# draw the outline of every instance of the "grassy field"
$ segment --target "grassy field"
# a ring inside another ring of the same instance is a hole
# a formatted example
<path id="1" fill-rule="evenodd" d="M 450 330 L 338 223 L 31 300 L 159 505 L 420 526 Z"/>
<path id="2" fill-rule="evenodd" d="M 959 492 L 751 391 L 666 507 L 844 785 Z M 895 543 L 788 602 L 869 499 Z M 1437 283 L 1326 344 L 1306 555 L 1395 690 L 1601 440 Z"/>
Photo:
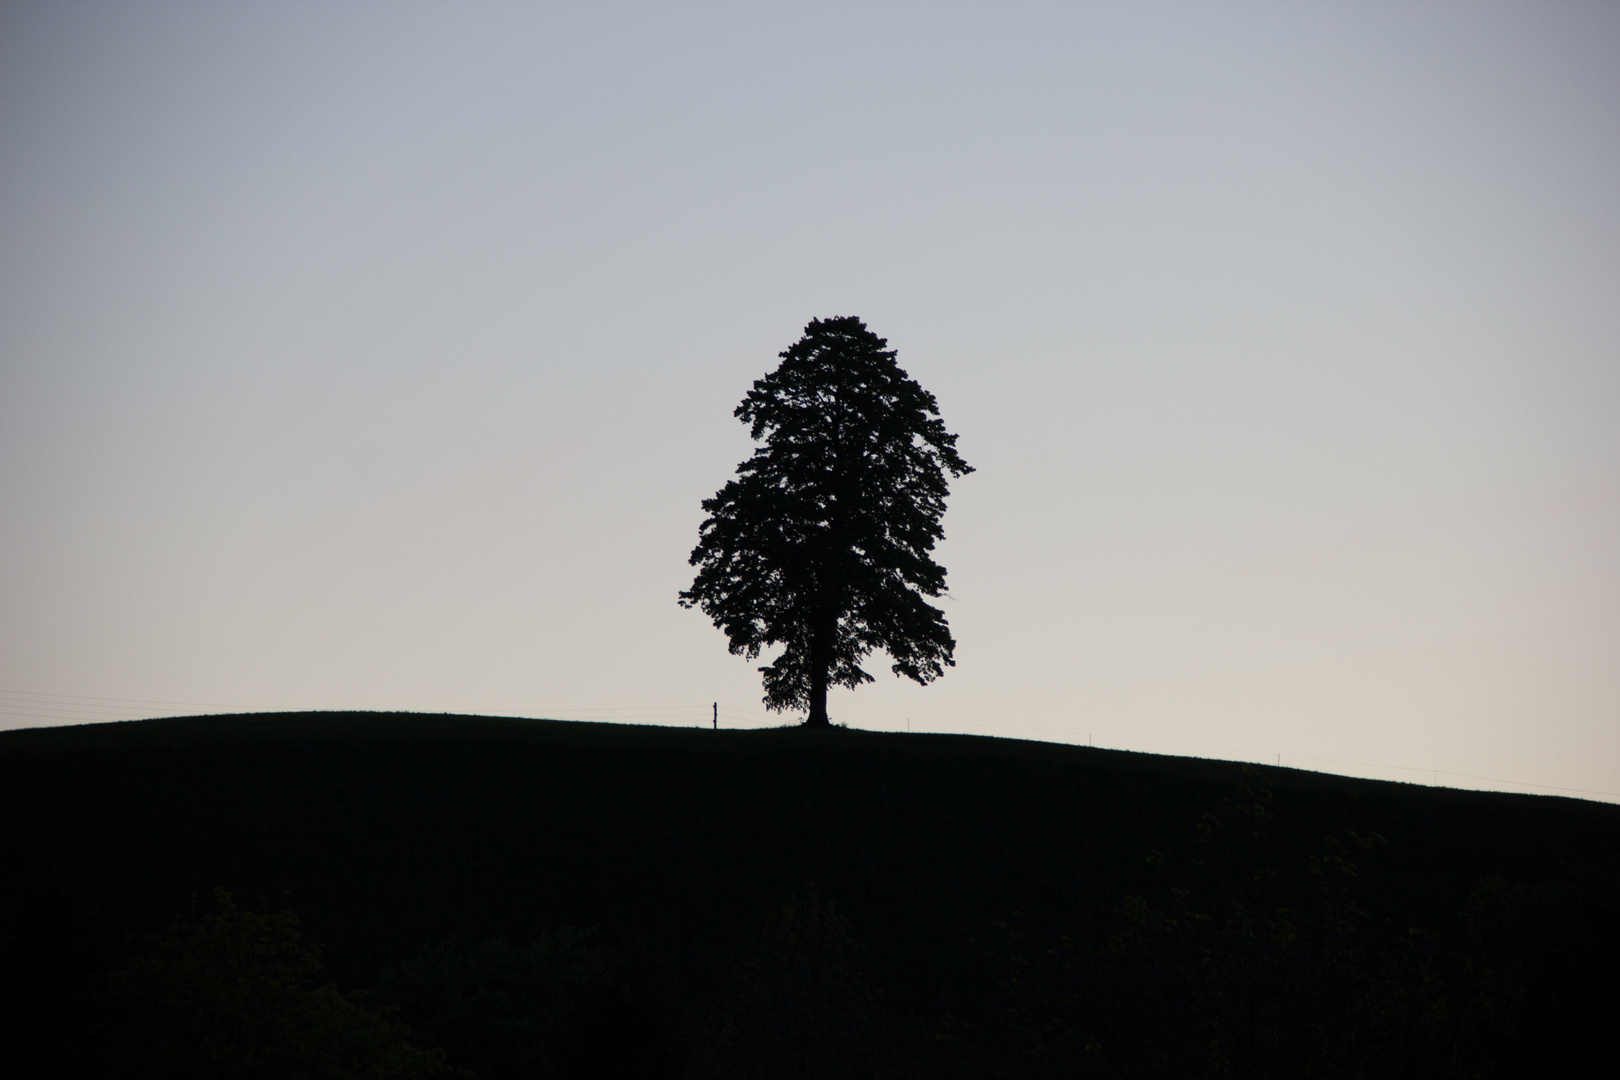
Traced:
<path id="1" fill-rule="evenodd" d="M 756 972 L 806 964 L 855 965 L 866 1051 L 836 1067 L 852 1074 L 1163 1075 L 1162 1068 L 1277 1076 L 1311 1024 L 1344 1027 L 1356 1045 L 1406 1038 L 1401 1055 L 1361 1049 L 1362 1075 L 1384 1075 L 1398 1056 L 1485 1074 L 1546 1050 L 1609 999 L 1581 964 L 1615 956 L 1612 876 L 1620 848 L 1620 807 L 1561 798 L 1440 789 L 1228 763 L 983 737 L 783 729 L 741 732 L 415 714 L 309 713 L 184 718 L 0 733 L 0 839 L 6 924 L 8 1038 L 36 1042 L 47 1057 L 87 1019 L 83 990 L 175 918 L 193 917 L 218 888 L 255 910 L 293 909 L 341 988 L 379 987 L 427 943 L 538 942 L 569 928 L 590 931 L 591 948 L 633 962 L 656 992 L 667 1071 L 781 1071 L 747 1056 L 734 1033 L 725 1053 L 693 1047 L 774 993 Z M 1213 1025 L 1233 1044 L 1228 1005 L 1239 996 L 1275 1011 L 1320 990 L 1321 1008 L 1209 1060 L 1204 1040 L 1154 1060 L 1170 1031 Z M 794 959 L 762 941 L 819 903 L 850 943 Z M 1507 1041 L 1459 1056 L 1442 1045 L 1492 1021 Z M 1519 1000 L 1552 993 L 1567 1004 L 1561 1021 Z M 1490 988 L 1485 1001 L 1466 1004 L 1467 986 Z"/>

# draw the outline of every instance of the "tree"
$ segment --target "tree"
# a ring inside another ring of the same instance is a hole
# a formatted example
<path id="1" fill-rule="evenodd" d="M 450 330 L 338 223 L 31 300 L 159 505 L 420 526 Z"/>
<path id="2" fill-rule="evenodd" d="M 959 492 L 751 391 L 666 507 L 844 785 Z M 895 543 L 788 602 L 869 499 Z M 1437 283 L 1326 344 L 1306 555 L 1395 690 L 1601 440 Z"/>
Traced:
<path id="1" fill-rule="evenodd" d="M 860 968 L 860 950 L 843 915 L 809 886 L 803 895 L 791 899 L 769 915 L 755 933 L 752 946 L 736 966 L 708 1026 L 707 1038 L 698 1048 L 696 1073 L 717 1080 L 784 1080 L 873 1075 L 865 1053 L 876 1016 L 875 1001 Z"/>
<path id="2" fill-rule="evenodd" d="M 948 493 L 947 479 L 971 472 L 939 417 L 936 400 L 897 365 L 894 352 L 857 317 L 812 320 L 777 369 L 756 382 L 735 413 L 764 444 L 737 468 L 738 477 L 700 505 L 709 514 L 689 561 L 699 569 L 691 587 L 678 595 L 681 606 L 701 609 L 728 637 L 729 652 L 754 660 L 765 646 L 786 646 L 774 663 L 761 669 L 768 709 L 806 708 L 806 726 L 827 726 L 826 694 L 830 684 L 853 688 L 873 680 L 859 665 L 876 648 L 889 653 L 894 672 L 926 685 L 953 664 L 954 644 L 944 614 L 924 600 L 944 593 L 946 571 L 931 559 Z"/>
<path id="3" fill-rule="evenodd" d="M 93 1075 L 141 1080 L 148 1077 L 181 1080 L 228 1077 L 243 1080 L 417 1080 L 470 1076 L 447 1065 L 442 1050 L 425 1051 L 412 1044 L 405 1026 L 373 1013 L 318 979 L 323 969 L 316 948 L 303 940 L 296 915 L 290 911 L 265 914 L 236 908 L 228 893 L 216 891 L 217 912 L 174 924 L 164 933 L 152 936 L 127 964 L 102 978 L 94 1005 L 96 1023 L 82 1051 Z"/>

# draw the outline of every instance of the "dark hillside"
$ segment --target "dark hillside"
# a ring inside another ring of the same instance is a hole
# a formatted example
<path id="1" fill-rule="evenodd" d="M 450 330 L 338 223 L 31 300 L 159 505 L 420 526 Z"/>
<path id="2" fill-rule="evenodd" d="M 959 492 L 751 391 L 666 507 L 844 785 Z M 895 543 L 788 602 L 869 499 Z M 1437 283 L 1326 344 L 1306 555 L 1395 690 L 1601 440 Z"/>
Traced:
<path id="1" fill-rule="evenodd" d="M 429 940 L 528 942 L 566 927 L 597 928 L 602 940 L 637 942 L 685 1008 L 708 998 L 768 914 L 810 887 L 845 916 L 898 1044 L 934 1038 L 941 1023 L 980 1024 L 1011 949 L 1000 936 L 1009 918 L 1032 940 L 1082 937 L 1087 957 L 1104 948 L 1126 895 L 1154 895 L 1177 866 L 1204 867 L 1192 852 L 1201 816 L 1221 813 L 1243 783 L 1271 788 L 1263 847 L 1226 857 L 1276 868 L 1279 898 L 1307 896 L 1310 858 L 1343 837 L 1376 833 L 1388 842 L 1359 860 L 1356 902 L 1382 924 L 1450 932 L 1484 878 L 1531 885 L 1586 881 L 1612 867 L 1620 850 L 1620 807 L 1566 799 L 1434 789 L 1224 763 L 987 738 L 832 731 L 721 732 L 468 717 L 328 713 L 189 718 L 0 733 L 0 849 L 8 926 L 10 1023 L 23 1024 L 31 994 L 17 979 L 62 980 L 68 996 L 79 973 L 115 963 L 120 952 L 221 886 L 243 903 L 293 908 L 342 987 L 366 986 Z M 988 1048 L 1001 1036 L 966 1036 Z"/>

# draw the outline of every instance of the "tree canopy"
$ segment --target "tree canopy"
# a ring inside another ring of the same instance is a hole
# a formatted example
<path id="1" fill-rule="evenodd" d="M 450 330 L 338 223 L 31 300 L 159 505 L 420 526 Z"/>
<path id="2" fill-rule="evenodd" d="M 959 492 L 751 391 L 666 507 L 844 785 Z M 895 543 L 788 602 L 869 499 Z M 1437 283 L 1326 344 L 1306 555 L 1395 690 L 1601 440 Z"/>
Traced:
<path id="1" fill-rule="evenodd" d="M 946 431 L 934 397 L 899 368 L 894 351 L 855 316 L 812 320 L 776 370 L 757 381 L 734 413 L 763 444 L 737 468 L 737 477 L 700 505 L 709 514 L 689 561 L 699 569 L 691 587 L 678 595 L 682 607 L 697 607 L 725 632 L 731 652 L 754 660 L 765 647 L 786 647 L 763 672 L 764 702 L 772 710 L 804 708 L 809 726 L 827 725 L 826 694 L 831 684 L 853 688 L 873 680 L 859 665 L 876 648 L 889 654 L 894 672 L 926 685 L 954 663 L 954 642 L 943 613 L 924 599 L 943 595 L 947 571 L 929 555 L 943 534 L 940 523 L 951 478 L 973 471 L 955 451 L 956 436 Z"/>

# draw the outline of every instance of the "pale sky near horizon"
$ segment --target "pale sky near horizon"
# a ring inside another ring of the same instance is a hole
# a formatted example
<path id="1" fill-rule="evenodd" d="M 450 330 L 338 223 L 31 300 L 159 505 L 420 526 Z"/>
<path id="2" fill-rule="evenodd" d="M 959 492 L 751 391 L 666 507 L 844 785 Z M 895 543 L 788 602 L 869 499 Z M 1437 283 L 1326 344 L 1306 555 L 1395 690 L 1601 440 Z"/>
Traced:
<path id="1" fill-rule="evenodd" d="M 1414 782 L 1620 798 L 1620 4 L 1530 3 L 705 4 L 11 3 L 0 6 L 0 728 L 194 712 L 353 708 L 702 723 L 766 724 L 757 674 L 700 614 L 677 608 L 701 509 L 752 447 L 731 410 L 814 316 L 860 315 L 938 402 L 975 473 L 955 483 L 942 547 L 958 666 L 926 689 L 899 680 L 874 656 L 875 686 L 832 694 L 833 720 L 862 728 L 979 733 L 1268 762 Z"/>

